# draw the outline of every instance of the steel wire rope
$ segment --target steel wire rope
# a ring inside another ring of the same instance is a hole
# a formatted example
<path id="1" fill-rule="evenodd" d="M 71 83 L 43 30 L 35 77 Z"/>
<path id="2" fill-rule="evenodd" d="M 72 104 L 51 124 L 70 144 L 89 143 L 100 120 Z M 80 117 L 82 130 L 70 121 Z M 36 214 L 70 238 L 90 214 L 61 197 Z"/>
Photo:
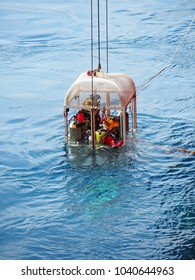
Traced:
<path id="1" fill-rule="evenodd" d="M 101 37 L 100 32 L 101 34 L 100 29 L 100 4 L 99 0 L 97 0 L 98 17 L 98 72 L 101 68 L 101 42 L 100 35 Z"/>
<path id="2" fill-rule="evenodd" d="M 108 0 L 106 0 L 106 55 L 107 69 L 107 74 L 108 72 L 108 68 L 109 70 L 108 63 L 108 59 L 109 61 L 108 54 L 109 56 L 108 51 L 109 47 L 108 43 L 109 45 L 108 39 L 109 35 L 108 26 L 109 28 L 108 24 L 109 26 L 108 19 Z"/>
<path id="3" fill-rule="evenodd" d="M 93 53 L 93 43 L 94 45 L 93 38 L 93 0 L 91 0 L 91 67 L 92 71 L 91 78 L 91 88 L 92 104 L 92 108 L 91 121 L 92 143 L 92 147 L 95 148 L 95 143 L 94 126 L 94 120 L 95 122 L 94 117 L 94 76 L 93 71 L 94 67 L 93 58 L 94 54 Z"/>
<path id="4" fill-rule="evenodd" d="M 156 73 L 156 74 L 152 76 L 142 84 L 139 88 L 137 92 L 137 95 L 150 85 L 152 81 L 156 78 L 171 65 L 172 62 L 178 52 L 182 46 L 186 37 L 191 29 L 192 27 L 192 25 L 195 19 L 195 16 L 194 16 L 186 30 L 178 46 L 175 50 L 175 51 L 168 61 L 161 70 Z M 195 150 L 190 150 L 182 148 L 177 147 L 173 149 L 181 152 L 186 153 L 193 155 L 195 155 Z M 167 148 L 164 146 L 159 146 L 159 147 L 163 148 Z M 168 148 L 174 148 L 169 146 Z"/>
<path id="5" fill-rule="evenodd" d="M 191 29 L 193 22 L 194 22 L 195 16 L 194 16 L 190 24 L 187 28 L 181 41 L 180 42 L 180 43 L 175 50 L 175 51 L 166 64 L 155 74 L 148 79 L 140 86 L 139 87 L 138 85 L 137 96 L 146 88 L 150 85 L 152 81 L 156 78 L 170 66 L 173 60 L 178 52 L 182 46 L 186 37 Z"/>

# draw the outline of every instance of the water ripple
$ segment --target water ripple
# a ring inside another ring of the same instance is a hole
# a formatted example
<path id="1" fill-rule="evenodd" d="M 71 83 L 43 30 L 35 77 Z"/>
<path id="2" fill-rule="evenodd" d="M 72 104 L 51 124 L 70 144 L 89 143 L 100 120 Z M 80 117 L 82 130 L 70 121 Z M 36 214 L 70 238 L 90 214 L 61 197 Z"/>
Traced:
<path id="1" fill-rule="evenodd" d="M 119 149 L 103 148 L 95 151 L 90 147 L 68 147 L 64 142 L 63 111 L 63 101 L 65 92 L 78 75 L 89 68 L 90 40 L 87 2 L 75 1 L 34 1 L 33 3 L 20 0 L 1 3 L 2 20 L 0 40 L 0 106 L 1 110 L 0 129 L 0 259 L 194 259 L 194 222 L 194 196 L 194 172 L 195 168 L 194 155 L 183 152 L 177 148 L 194 151 L 195 124 L 194 119 L 194 40 L 193 29 L 189 34 L 181 51 L 177 56 L 173 67 L 152 84 L 144 93 L 138 96 L 138 130 L 134 133 L 129 133 L 126 147 Z M 113 1 L 110 12 L 111 16 L 109 49 L 110 69 L 114 72 L 126 72 L 132 75 L 137 85 L 141 83 L 166 63 L 180 42 L 194 12 L 194 7 L 189 1 L 184 10 L 182 1 L 156 4 L 156 0 L 131 3 L 131 8 L 128 1 L 119 2 Z M 106 64 L 103 47 L 102 52 L 102 65 Z M 102 43 L 105 44 L 105 34 L 102 33 Z M 94 52 L 98 42 L 94 41 Z"/>

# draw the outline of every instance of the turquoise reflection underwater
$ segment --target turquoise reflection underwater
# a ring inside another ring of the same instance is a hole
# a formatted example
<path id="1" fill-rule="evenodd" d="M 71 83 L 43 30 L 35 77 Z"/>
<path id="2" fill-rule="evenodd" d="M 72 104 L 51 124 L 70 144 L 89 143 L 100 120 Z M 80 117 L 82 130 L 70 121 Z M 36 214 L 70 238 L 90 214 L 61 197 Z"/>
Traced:
<path id="1" fill-rule="evenodd" d="M 73 176 L 69 183 L 76 193 L 78 197 L 79 201 L 75 202 L 75 207 L 79 209 L 83 205 L 85 206 L 85 210 L 87 209 L 88 213 L 95 211 L 97 214 L 101 210 L 102 206 L 106 208 L 113 204 L 118 195 L 121 185 L 124 184 L 124 176 L 120 172 L 121 168 L 123 170 L 127 165 L 127 163 L 132 164 L 135 159 L 135 150 L 132 150 L 132 154 L 128 157 L 124 157 L 125 149 L 127 153 L 127 146 L 120 149 L 115 149 L 104 147 L 94 151 L 92 147 L 85 146 L 75 147 L 70 146 L 65 148 L 66 152 L 65 158 L 65 162 L 67 162 L 66 168 L 70 171 Z M 82 195 L 82 199 L 80 199 L 80 194 Z"/>

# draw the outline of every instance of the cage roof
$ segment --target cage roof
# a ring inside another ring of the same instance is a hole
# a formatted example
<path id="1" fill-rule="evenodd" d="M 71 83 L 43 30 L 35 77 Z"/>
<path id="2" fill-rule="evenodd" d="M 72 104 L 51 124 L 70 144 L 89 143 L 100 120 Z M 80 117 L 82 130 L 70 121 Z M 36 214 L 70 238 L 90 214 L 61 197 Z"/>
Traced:
<path id="1" fill-rule="evenodd" d="M 132 79 L 127 74 L 119 73 L 104 73 L 103 78 L 94 76 L 93 79 L 93 92 L 102 95 L 108 93 L 110 93 L 110 98 L 112 98 L 112 93 L 114 93 L 118 95 L 120 101 L 120 105 L 126 108 L 131 101 L 134 96 L 135 98 L 136 92 L 135 85 Z M 64 106 L 68 107 L 73 98 L 76 98 L 81 92 L 92 93 L 92 77 L 88 75 L 86 74 L 88 73 L 82 73 L 72 85 L 67 92 L 64 103 Z"/>

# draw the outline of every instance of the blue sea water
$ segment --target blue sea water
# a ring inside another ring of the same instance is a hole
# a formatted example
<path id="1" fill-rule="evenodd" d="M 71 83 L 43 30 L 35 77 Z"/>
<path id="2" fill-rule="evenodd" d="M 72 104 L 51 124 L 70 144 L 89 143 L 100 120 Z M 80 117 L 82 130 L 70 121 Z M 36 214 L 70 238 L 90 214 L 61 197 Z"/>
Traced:
<path id="1" fill-rule="evenodd" d="M 90 69 L 90 1 L 46 0 L 27 1 L 23 0 L 0 0 L 0 173 L 0 259 L 195 259 L 195 156 L 176 149 L 177 147 L 195 151 L 195 31 L 194 23 L 180 50 L 175 57 L 171 67 L 158 77 L 151 85 L 138 95 L 138 129 L 134 135 L 129 134 L 127 146 L 117 150 L 103 149 L 94 151 L 90 148 L 66 147 L 64 140 L 63 113 L 63 102 L 66 91 L 80 74 Z M 194 0 L 157 0 L 117 1 L 109 0 L 109 71 L 127 73 L 132 77 L 138 86 L 162 68 L 170 58 L 180 43 L 195 13 Z M 106 70 L 105 35 L 105 14 L 101 5 L 102 65 Z M 95 64 L 97 60 L 97 41 L 95 41 Z"/>

